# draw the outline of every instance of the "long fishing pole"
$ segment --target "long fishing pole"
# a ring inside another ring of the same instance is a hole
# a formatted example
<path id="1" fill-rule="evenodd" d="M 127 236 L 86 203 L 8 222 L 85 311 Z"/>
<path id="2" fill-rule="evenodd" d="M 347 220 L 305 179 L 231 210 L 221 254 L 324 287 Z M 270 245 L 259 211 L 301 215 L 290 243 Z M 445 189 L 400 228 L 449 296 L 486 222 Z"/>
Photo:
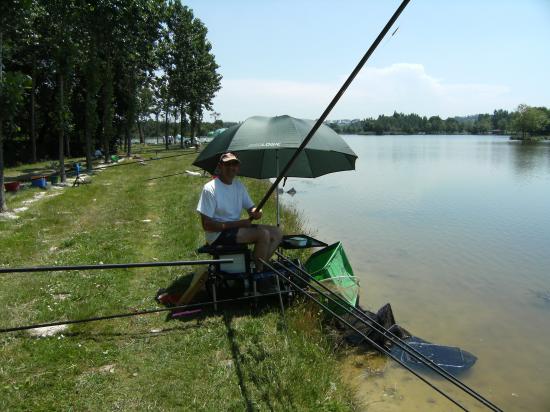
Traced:
<path id="1" fill-rule="evenodd" d="M 380 324 L 365 313 L 354 307 L 349 305 L 342 297 L 327 287 L 286 257 L 278 252 L 276 252 L 279 257 L 283 259 L 305 276 L 299 275 L 290 268 L 280 262 L 274 262 L 286 270 L 291 272 L 302 280 L 312 281 L 334 297 L 332 301 L 345 310 L 362 323 L 370 327 L 387 338 L 406 352 L 420 361 L 435 372 L 439 374 L 443 377 L 490 409 L 496 411 L 501 411 L 501 409 L 486 398 L 468 386 L 451 374 L 408 344 L 392 332 Z M 315 291 L 320 292 L 319 290 L 313 287 Z"/>
<path id="2" fill-rule="evenodd" d="M 28 330 L 46 327 L 84 323 L 121 318 L 144 315 L 176 310 L 191 309 L 203 306 L 208 306 L 216 304 L 231 303 L 241 301 L 254 299 L 259 296 L 245 296 L 242 297 L 213 301 L 202 302 L 166 308 L 158 308 L 110 315 L 87 318 L 34 324 L 29 325 L 5 328 L 0 328 L 0 333 L 4 333 Z M 262 297 L 269 297 L 279 295 L 279 291 L 270 293 L 262 294 Z M 288 291 L 281 291 L 282 294 L 288 294 Z"/>
<path id="3" fill-rule="evenodd" d="M 160 160 L 168 159 L 170 158 L 183 156 L 197 153 L 193 151 L 188 152 L 182 153 L 175 155 L 166 156 L 158 158 L 143 159 L 139 161 L 133 162 L 128 162 L 112 164 L 106 164 L 106 166 L 100 167 L 95 167 L 90 170 L 94 171 L 101 171 L 111 167 L 126 166 L 137 164 L 142 164 L 145 162 Z M 60 175 L 58 171 L 50 174 L 44 174 L 43 176 L 49 177 L 54 176 Z M 65 167 L 65 173 L 70 172 L 74 169 L 71 167 Z M 20 178 L 19 181 L 32 181 L 32 178 Z"/>
<path id="4" fill-rule="evenodd" d="M 316 132 L 326 119 L 328 115 L 345 92 L 382 40 L 408 4 L 411 0 L 403 0 L 403 1 L 364 55 L 350 75 L 309 132 L 280 173 L 257 206 L 257 209 L 261 209 L 267 201 L 280 182 L 287 173 L 292 165 Z"/>
<path id="5" fill-rule="evenodd" d="M 325 310 L 337 319 L 352 329 L 360 335 L 379 351 L 387 355 L 425 383 L 464 411 L 468 411 L 464 406 L 423 377 L 386 349 L 378 344 L 370 338 L 333 311 L 327 306 L 311 295 L 288 277 L 286 277 L 269 263 L 262 259 L 260 259 L 261 262 L 274 272 L 276 276 L 281 277 L 292 285 L 300 292 Z"/>
<path id="6" fill-rule="evenodd" d="M 48 266 L 27 267 L 9 268 L 0 268 L 0 274 L 13 273 L 44 272 L 59 271 L 86 270 L 124 269 L 127 268 L 158 267 L 175 266 L 181 266 L 202 265 L 222 263 L 233 263 L 233 259 L 213 259 L 209 260 L 166 261 L 156 262 L 131 263 L 109 264 L 81 265 Z"/>
<path id="7" fill-rule="evenodd" d="M 145 181 L 150 181 L 164 178 L 176 176 L 181 175 L 186 173 L 184 172 L 179 172 L 177 173 L 160 176 L 155 177 L 151 178 L 145 179 Z"/>
<path id="8" fill-rule="evenodd" d="M 156 161 L 161 160 L 178 157 L 184 156 L 192 154 L 196 154 L 196 152 L 194 151 L 190 151 L 184 153 L 156 158 L 143 159 L 139 161 L 131 162 L 127 162 L 112 164 L 110 166 L 98 167 L 91 169 L 94 170 L 103 170 L 107 168 L 122 166 L 127 166 L 137 164 L 141 164 L 145 162 Z"/>
<path id="9" fill-rule="evenodd" d="M 177 173 L 160 176 L 146 179 L 145 181 L 150 181 L 159 179 L 164 178 L 176 176 L 180 175 L 185 174 L 188 172 L 186 171 L 184 172 L 179 172 Z"/>

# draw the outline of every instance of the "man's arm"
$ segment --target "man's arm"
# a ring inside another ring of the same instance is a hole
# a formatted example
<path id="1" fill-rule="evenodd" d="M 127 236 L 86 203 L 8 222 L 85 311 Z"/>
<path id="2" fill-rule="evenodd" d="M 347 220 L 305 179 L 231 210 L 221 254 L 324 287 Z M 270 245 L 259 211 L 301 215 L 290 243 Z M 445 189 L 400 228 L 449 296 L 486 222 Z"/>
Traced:
<path id="1" fill-rule="evenodd" d="M 216 221 L 209 217 L 201 213 L 201 218 L 202 226 L 205 231 L 214 232 L 220 232 L 227 229 L 238 228 L 243 228 L 251 226 L 251 221 L 249 219 L 245 219 L 237 221 L 229 222 L 220 222 Z"/>

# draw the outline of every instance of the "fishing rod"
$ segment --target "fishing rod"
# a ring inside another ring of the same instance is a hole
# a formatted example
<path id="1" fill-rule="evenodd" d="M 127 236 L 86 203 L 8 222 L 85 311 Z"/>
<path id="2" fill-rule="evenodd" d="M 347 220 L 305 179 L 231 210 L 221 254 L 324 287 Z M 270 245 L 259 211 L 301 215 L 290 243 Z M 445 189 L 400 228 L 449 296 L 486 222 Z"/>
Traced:
<path id="1" fill-rule="evenodd" d="M 180 172 L 176 173 L 167 175 L 160 176 L 146 179 L 145 181 L 157 180 L 158 179 L 170 177 L 181 175 L 187 173 L 185 172 Z"/>
<path id="2" fill-rule="evenodd" d="M 139 161 L 133 162 L 128 162 L 112 164 L 110 167 L 127 166 L 137 164 L 141 164 L 145 162 L 161 160 L 178 157 L 184 156 L 192 154 L 196 154 L 196 152 L 194 151 L 190 151 L 188 152 L 182 153 L 174 155 L 160 157 L 158 158 L 154 158 L 144 159 Z M 97 168 L 92 168 L 92 170 L 103 170 L 107 167 L 95 167 Z"/>
<path id="3" fill-rule="evenodd" d="M 451 374 L 404 341 L 390 330 L 387 329 L 367 314 L 361 311 L 357 308 L 349 305 L 342 297 L 320 282 L 300 267 L 280 253 L 276 252 L 277 255 L 306 277 L 305 278 L 300 275 L 287 266 L 280 262 L 275 262 L 285 270 L 291 272 L 302 280 L 312 281 L 329 293 L 333 297 L 332 301 L 365 325 L 370 327 L 387 338 L 406 352 L 420 361 L 429 368 L 443 377 L 490 409 L 496 411 L 501 411 L 501 409 L 486 398 L 468 386 Z M 315 288 L 316 292 L 321 292 Z M 329 297 L 323 294 L 324 297 Z"/>
<path id="4" fill-rule="evenodd" d="M 196 152 L 192 151 L 187 152 L 174 155 L 166 156 L 158 158 L 142 159 L 144 160 L 134 162 L 130 162 L 111 164 L 109 166 L 99 167 L 95 167 L 90 170 L 97 171 L 104 170 L 108 167 L 126 166 L 136 164 L 141 164 L 144 162 L 159 160 L 163 160 L 168 158 L 177 157 L 183 156 L 196 153 Z M 53 176 L 57 176 L 61 173 L 58 171 L 48 174 L 42 175 L 48 177 Z M 20 181 L 26 182 L 27 181 L 32 181 L 32 177 L 28 177 L 24 178 L 17 179 Z M 72 171 L 73 167 L 66 166 L 65 171 L 66 174 Z M 83 167 L 82 170 L 86 170 Z"/>
<path id="5" fill-rule="evenodd" d="M 145 181 L 148 181 L 155 180 L 163 178 L 176 176 L 189 173 L 187 172 L 189 171 L 185 171 L 183 172 L 179 172 L 177 173 L 160 176 L 146 179 Z"/>
<path id="6" fill-rule="evenodd" d="M 258 210 L 262 208 L 280 182 L 287 173 L 292 165 L 316 132 L 326 119 L 328 115 L 345 92 L 382 40 L 408 4 L 411 0 L 404 0 L 384 27 L 355 68 L 341 87 L 327 107 L 306 136 L 301 144 L 296 150 L 293 155 L 279 174 L 260 202 L 256 207 Z"/>
<path id="7" fill-rule="evenodd" d="M 233 263 L 233 259 L 212 259 L 210 260 L 203 260 L 171 261 L 132 263 L 110 264 L 82 265 L 48 266 L 27 267 L 11 268 L 0 268 L 0 274 L 13 273 L 44 272 L 59 271 L 86 270 L 122 269 L 131 268 L 154 267 L 179 266 L 204 265 L 222 263 Z"/>
<path id="8" fill-rule="evenodd" d="M 276 276 L 281 277 L 291 284 L 295 288 L 300 292 L 343 323 L 360 335 L 379 351 L 387 355 L 425 383 L 464 411 L 468 411 L 464 406 L 423 377 L 385 348 L 381 346 L 358 329 L 352 325 L 332 310 L 302 288 L 288 277 L 287 277 L 263 259 L 260 259 L 261 262 L 274 272 Z M 330 301 L 330 297 L 323 295 L 325 297 Z"/>
<path id="9" fill-rule="evenodd" d="M 0 328 L 0 333 L 6 333 L 55 326 L 66 325 L 84 323 L 121 318 L 144 315 L 186 309 L 191 309 L 203 306 L 208 306 L 216 304 L 231 303 L 254 299 L 258 297 L 252 295 L 222 300 L 202 302 L 166 308 L 161 308 L 149 309 L 138 311 L 86 318 L 35 324 L 5 328 Z M 269 297 L 279 295 L 279 291 L 270 293 L 262 294 L 262 297 Z M 290 292 L 285 291 L 281 291 L 282 294 L 287 294 Z"/>

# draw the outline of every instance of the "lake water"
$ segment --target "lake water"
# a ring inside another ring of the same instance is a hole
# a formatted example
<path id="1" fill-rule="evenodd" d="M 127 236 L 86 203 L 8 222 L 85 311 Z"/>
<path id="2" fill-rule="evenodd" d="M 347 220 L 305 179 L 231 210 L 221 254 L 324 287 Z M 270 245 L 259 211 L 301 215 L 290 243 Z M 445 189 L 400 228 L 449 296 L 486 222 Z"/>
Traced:
<path id="1" fill-rule="evenodd" d="M 361 301 L 364 306 L 375 310 L 386 302 L 391 302 L 398 323 L 418 336 L 433 342 L 460 347 L 476 355 L 479 361 L 461 380 L 507 411 L 550 411 L 550 145 L 514 142 L 500 136 L 344 136 L 359 157 L 355 171 L 338 173 L 315 179 L 289 179 L 284 189 L 296 188 L 295 197 L 284 194 L 281 201 L 297 208 L 306 219 L 306 226 L 327 242 L 342 241 L 356 273 L 361 281 Z M 368 373 L 361 358 L 350 359 L 346 371 L 369 411 L 455 410 L 455 406 L 393 362 L 380 360 L 381 374 Z M 437 379 L 434 380 L 471 410 L 483 409 L 460 391 Z"/>

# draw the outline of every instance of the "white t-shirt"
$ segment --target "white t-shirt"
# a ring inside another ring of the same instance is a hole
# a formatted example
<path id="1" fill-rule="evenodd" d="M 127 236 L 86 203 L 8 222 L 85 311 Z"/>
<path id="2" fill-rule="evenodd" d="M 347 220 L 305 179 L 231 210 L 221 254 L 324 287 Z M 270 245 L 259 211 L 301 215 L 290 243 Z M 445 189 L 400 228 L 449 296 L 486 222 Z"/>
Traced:
<path id="1" fill-rule="evenodd" d="M 238 180 L 234 179 L 231 185 L 225 184 L 218 178 L 210 181 L 204 185 L 196 210 L 200 213 L 218 222 L 228 222 L 240 220 L 242 209 L 248 210 L 254 205 L 244 185 Z M 205 231 L 206 241 L 210 244 L 216 240 L 221 232 L 211 232 Z"/>

